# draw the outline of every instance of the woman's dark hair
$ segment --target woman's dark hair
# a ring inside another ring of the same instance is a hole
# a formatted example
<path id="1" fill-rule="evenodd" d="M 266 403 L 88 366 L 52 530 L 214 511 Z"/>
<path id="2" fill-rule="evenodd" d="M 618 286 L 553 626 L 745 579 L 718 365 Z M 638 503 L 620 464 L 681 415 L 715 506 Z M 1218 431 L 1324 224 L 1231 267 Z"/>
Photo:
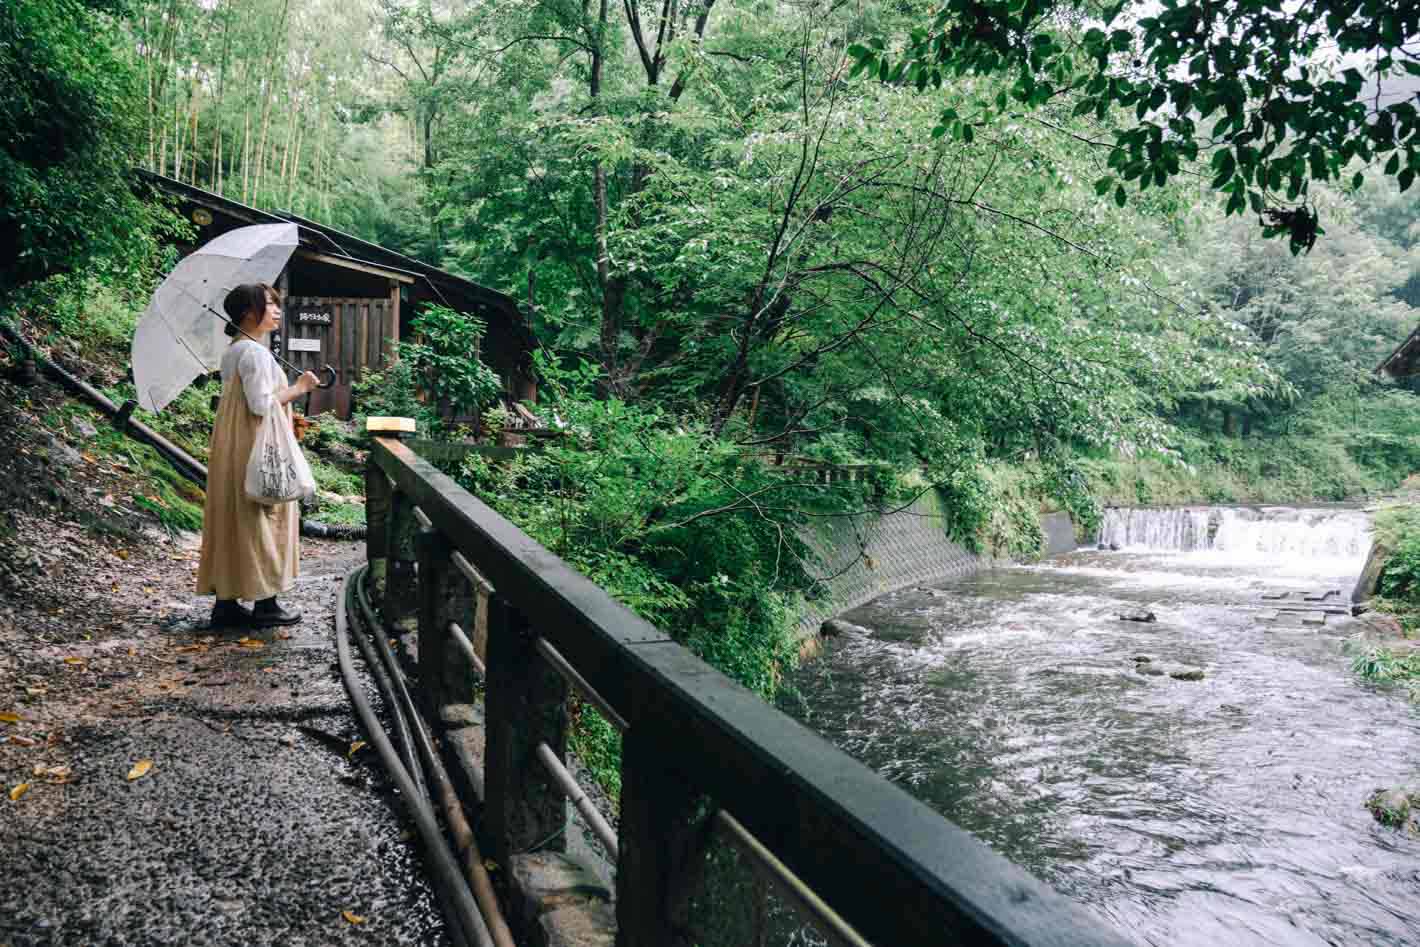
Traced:
<path id="1" fill-rule="evenodd" d="M 279 296 L 274 288 L 265 283 L 241 284 L 231 290 L 224 299 L 223 308 L 231 321 L 224 326 L 224 330 L 227 335 L 234 338 L 239 334 L 238 326 L 251 311 L 264 311 L 268 301 L 279 302 Z"/>

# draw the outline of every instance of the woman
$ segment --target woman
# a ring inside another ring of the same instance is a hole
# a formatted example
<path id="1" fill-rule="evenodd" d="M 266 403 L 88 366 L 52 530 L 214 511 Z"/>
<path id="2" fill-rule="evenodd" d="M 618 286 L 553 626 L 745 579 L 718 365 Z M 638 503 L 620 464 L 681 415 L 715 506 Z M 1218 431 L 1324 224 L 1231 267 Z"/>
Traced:
<path id="1" fill-rule="evenodd" d="M 299 515 L 296 502 L 266 506 L 247 499 L 243 486 L 248 459 L 260 424 L 269 410 L 281 411 L 287 424 L 292 424 L 290 402 L 317 387 L 318 377 L 307 371 L 290 386 L 267 345 L 267 336 L 279 326 L 282 310 L 275 290 L 264 284 L 247 284 L 230 291 L 223 305 L 232 322 L 225 328 L 228 336 L 238 337 L 238 327 L 247 334 L 235 340 L 221 360 L 222 391 L 211 440 L 201 556 L 197 579 L 197 594 L 217 596 L 210 623 L 215 628 L 238 626 L 265 627 L 298 623 L 301 614 L 281 607 L 275 596 L 290 589 L 298 572 L 298 537 Z M 253 600 L 256 606 L 250 611 L 237 600 Z"/>

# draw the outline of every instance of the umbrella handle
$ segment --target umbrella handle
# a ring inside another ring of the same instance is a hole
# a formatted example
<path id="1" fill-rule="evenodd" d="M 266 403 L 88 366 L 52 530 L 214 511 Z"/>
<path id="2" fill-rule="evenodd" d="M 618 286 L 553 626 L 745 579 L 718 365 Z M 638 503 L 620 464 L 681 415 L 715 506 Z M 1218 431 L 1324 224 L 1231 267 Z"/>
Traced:
<path id="1" fill-rule="evenodd" d="M 323 390 L 331 388 L 336 383 L 338 375 L 337 370 L 327 363 L 318 371 L 329 373 L 328 380 L 319 383 L 317 387 Z"/>

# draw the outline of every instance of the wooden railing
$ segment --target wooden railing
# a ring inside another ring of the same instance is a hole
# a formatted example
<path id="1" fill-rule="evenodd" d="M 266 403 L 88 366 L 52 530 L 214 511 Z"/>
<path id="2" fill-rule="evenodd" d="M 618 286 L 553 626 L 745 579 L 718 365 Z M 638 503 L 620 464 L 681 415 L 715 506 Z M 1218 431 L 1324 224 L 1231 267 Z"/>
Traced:
<path id="1" fill-rule="evenodd" d="M 703 662 L 659 629 L 639 618 L 396 439 L 376 438 L 367 471 L 370 570 L 387 621 L 417 626 L 421 689 L 432 705 L 470 702 L 474 677 L 485 674 L 486 753 L 483 822 L 492 856 L 506 867 L 513 855 L 541 846 L 561 850 L 568 818 L 566 799 L 582 796 L 565 767 L 569 688 L 578 691 L 623 733 L 619 832 L 614 832 L 588 803 L 577 807 L 616 861 L 617 944 L 621 947 L 662 947 L 685 942 L 688 891 L 711 832 L 735 847 L 834 943 L 1069 945 L 1126 943 L 1093 917 L 918 801 Z"/>

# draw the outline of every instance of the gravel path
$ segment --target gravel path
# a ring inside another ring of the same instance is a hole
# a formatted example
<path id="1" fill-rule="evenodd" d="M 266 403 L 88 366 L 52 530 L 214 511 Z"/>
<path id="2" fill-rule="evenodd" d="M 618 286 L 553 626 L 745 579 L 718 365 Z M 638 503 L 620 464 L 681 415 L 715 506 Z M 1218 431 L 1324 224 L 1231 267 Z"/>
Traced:
<path id="1" fill-rule="evenodd" d="M 334 664 L 333 609 L 342 576 L 364 556 L 361 544 L 302 540 L 302 577 L 289 602 L 304 611 L 305 621 L 294 629 L 213 633 L 202 626 L 211 601 L 191 595 L 196 537 L 170 535 L 137 517 L 113 525 L 111 509 L 92 503 L 113 492 L 112 483 L 89 480 L 91 463 L 53 460 L 40 445 L 52 435 L 18 423 L 13 408 L 0 411 L 0 612 L 0 945 L 201 945 L 444 944 L 442 925 L 397 801 L 369 749 L 350 749 L 360 737 Z M 109 513 L 109 528 L 94 529 L 96 511 Z M 128 778 L 146 760 L 146 774 Z"/>

